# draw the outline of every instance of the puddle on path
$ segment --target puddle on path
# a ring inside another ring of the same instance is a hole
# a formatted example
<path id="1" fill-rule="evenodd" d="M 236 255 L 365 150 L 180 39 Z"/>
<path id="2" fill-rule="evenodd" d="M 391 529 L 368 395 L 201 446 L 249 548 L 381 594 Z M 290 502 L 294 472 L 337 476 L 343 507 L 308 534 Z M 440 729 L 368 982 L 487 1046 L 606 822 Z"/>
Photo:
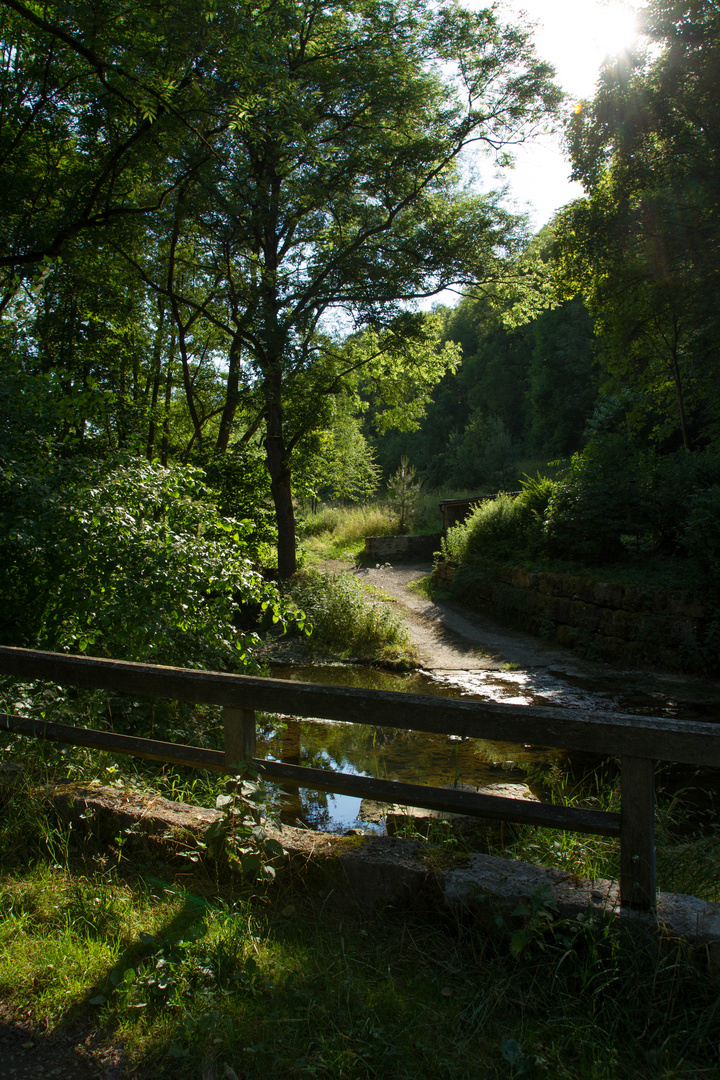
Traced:
<path id="1" fill-rule="evenodd" d="M 532 747 L 362 725 L 313 720 L 268 721 L 258 732 L 258 755 L 319 768 L 437 786 L 466 785 L 473 788 L 524 781 L 528 765 L 561 761 L 560 751 Z M 561 706 L 593 712 L 629 712 L 645 715 L 681 716 L 688 719 L 708 719 L 708 709 L 717 713 L 717 706 L 691 703 L 663 692 L 663 688 L 633 684 L 626 675 L 595 680 L 543 669 L 516 671 L 420 671 L 404 674 L 344 664 L 321 665 L 273 665 L 271 675 L 281 679 L 512 703 Z M 361 799 L 297 789 L 291 792 L 285 817 L 301 816 L 310 827 L 340 831 L 366 823 L 359 819 Z"/>

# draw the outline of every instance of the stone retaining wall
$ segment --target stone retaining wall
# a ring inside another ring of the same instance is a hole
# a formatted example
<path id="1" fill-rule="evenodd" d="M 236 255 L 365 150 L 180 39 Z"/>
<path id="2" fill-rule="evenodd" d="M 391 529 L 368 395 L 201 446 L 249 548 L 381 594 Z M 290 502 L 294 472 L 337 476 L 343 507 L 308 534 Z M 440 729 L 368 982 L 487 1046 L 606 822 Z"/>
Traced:
<path id="1" fill-rule="evenodd" d="M 687 592 L 605 582 L 595 578 L 559 573 L 537 572 L 489 561 L 473 566 L 472 580 L 463 581 L 463 596 L 479 609 L 543 638 L 580 651 L 590 658 L 674 668 L 696 666 L 710 615 L 701 596 Z M 434 572 L 434 579 L 452 587 L 458 567 L 450 562 L 441 562 Z"/>
<path id="2" fill-rule="evenodd" d="M 434 554 L 440 547 L 441 533 L 420 535 L 386 536 L 365 537 L 364 559 L 379 562 L 416 559 L 426 561 L 432 559 Z"/>

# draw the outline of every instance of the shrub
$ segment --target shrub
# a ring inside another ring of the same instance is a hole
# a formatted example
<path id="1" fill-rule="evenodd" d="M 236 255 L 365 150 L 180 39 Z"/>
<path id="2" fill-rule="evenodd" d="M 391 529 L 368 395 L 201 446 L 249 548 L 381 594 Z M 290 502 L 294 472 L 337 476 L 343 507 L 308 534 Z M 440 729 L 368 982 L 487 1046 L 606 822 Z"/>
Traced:
<path id="1" fill-rule="evenodd" d="M 528 554 L 536 549 L 540 541 L 542 524 L 540 516 L 527 498 L 500 495 L 495 499 L 481 502 L 464 523 L 449 530 L 443 544 L 444 552 L 448 557 L 461 562 L 472 562 L 484 557 L 500 560 Z"/>
<path id="2" fill-rule="evenodd" d="M 706 489 L 696 492 L 693 497 L 683 540 L 688 553 L 704 567 L 713 572 L 713 579 L 717 584 L 720 580 L 720 485 L 715 484 Z"/>
<path id="3" fill-rule="evenodd" d="M 720 481 L 720 461 L 711 453 L 661 455 L 636 451 L 619 435 L 604 435 L 594 438 L 583 453 L 575 455 L 564 478 L 557 483 L 546 513 L 545 533 L 548 551 L 560 557 L 592 562 L 616 561 L 622 558 L 629 544 L 640 550 L 676 554 L 688 549 L 687 539 L 690 519 L 704 492 Z"/>
<path id="4" fill-rule="evenodd" d="M 205 478 L 221 516 L 252 523 L 253 529 L 246 541 L 254 555 L 259 544 L 274 545 L 277 541 L 277 529 L 264 450 L 256 443 L 234 445 L 224 454 L 214 454 L 204 458 L 199 458 L 197 464 L 204 469 Z"/>
<path id="5" fill-rule="evenodd" d="M 556 485 L 545 516 L 545 535 L 548 549 L 553 554 L 568 558 L 598 562 L 615 560 L 622 555 L 622 535 L 638 533 L 638 495 L 635 472 L 628 467 L 629 452 L 626 441 L 617 435 L 592 442 L 583 453 L 574 455 L 568 473 Z"/>
<path id="6" fill-rule="evenodd" d="M 310 571 L 295 577 L 290 585 L 290 597 L 301 608 L 313 628 L 309 641 L 310 648 L 342 657 L 373 659 L 408 645 L 409 637 L 405 625 L 389 604 L 373 598 L 354 576 L 348 573 L 333 574 Z"/>
<path id="7" fill-rule="evenodd" d="M 139 459 L 100 464 L 81 460 L 48 468 L 45 474 L 5 466 L 0 473 L 0 517 L 3 528 L 0 543 L 0 591 L 9 598 L 0 634 L 4 643 L 190 667 L 235 668 L 250 665 L 257 635 L 239 633 L 233 622 L 238 604 L 270 605 L 281 618 L 278 593 L 253 567 L 245 550 L 245 525 L 218 517 L 198 470 L 187 467 L 162 468 Z"/>

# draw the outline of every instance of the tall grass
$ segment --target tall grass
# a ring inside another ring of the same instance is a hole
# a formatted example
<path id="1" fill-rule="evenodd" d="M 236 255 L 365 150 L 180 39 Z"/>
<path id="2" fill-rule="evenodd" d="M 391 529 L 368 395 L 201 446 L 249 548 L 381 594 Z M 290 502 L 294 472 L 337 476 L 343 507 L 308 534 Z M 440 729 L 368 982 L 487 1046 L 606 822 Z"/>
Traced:
<path id="1" fill-rule="evenodd" d="M 316 512 L 310 512 L 299 518 L 298 533 L 304 551 L 311 556 L 339 557 L 359 554 L 362 550 L 362 542 L 366 536 L 398 535 L 399 529 L 398 514 L 387 501 L 378 500 L 364 506 L 321 506 Z M 440 532 L 442 528 L 442 516 L 438 505 L 445 499 L 469 497 L 479 493 L 447 488 L 434 491 L 421 491 L 414 505 L 409 522 L 411 534 L 427 534 Z"/>
<path id="2" fill-rule="evenodd" d="M 370 535 L 392 535 L 397 516 L 384 504 L 374 504 L 357 507 L 321 507 L 317 512 L 309 514 L 300 521 L 298 531 L 302 537 L 314 537 L 332 533 L 338 542 L 351 543 Z"/>
<path id="3" fill-rule="evenodd" d="M 304 611 L 313 628 L 309 641 L 309 649 L 343 659 L 374 660 L 387 661 L 400 658 L 409 652 L 409 633 L 403 620 L 389 603 L 364 586 L 350 573 L 322 573 L 318 571 L 309 571 L 296 576 L 290 584 L 290 594 L 294 603 Z"/>

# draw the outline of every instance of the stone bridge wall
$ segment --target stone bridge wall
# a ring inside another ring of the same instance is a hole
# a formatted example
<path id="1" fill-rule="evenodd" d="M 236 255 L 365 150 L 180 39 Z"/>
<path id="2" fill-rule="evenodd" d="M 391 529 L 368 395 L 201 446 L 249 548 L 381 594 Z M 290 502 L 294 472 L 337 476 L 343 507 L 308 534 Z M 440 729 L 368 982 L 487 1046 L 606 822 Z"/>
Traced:
<path id="1" fill-rule="evenodd" d="M 426 561 L 432 560 L 434 553 L 440 549 L 441 532 L 437 534 L 365 537 L 364 559 L 371 560 L 380 563 L 388 561 L 416 559 Z"/>
<path id="2" fill-rule="evenodd" d="M 534 572 L 489 561 L 473 567 L 472 577 L 463 582 L 463 599 L 500 620 L 576 650 L 591 658 L 603 659 L 623 664 L 647 664 L 660 667 L 699 667 L 704 639 L 710 616 L 702 597 L 688 592 L 610 583 L 589 577 L 547 572 Z M 452 586 L 458 568 L 452 562 L 442 562 L 434 572 L 435 581 Z"/>

